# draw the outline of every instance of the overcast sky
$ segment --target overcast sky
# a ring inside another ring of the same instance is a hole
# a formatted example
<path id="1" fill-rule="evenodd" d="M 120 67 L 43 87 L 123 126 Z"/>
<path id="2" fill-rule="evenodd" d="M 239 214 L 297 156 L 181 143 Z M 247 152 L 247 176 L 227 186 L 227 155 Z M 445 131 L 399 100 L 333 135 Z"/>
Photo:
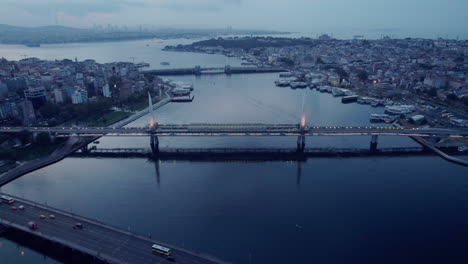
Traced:
<path id="1" fill-rule="evenodd" d="M 111 24 L 132 26 L 140 24 L 162 26 L 223 28 L 228 26 L 245 29 L 261 29 L 282 30 L 309 33 L 357 32 L 361 31 L 366 32 L 378 31 L 393 34 L 437 37 L 435 36 L 468 37 L 468 0 L 0 0 L 0 23 L 26 26 L 55 24 L 56 16 L 60 25 L 80 27 L 88 27 L 94 24 L 106 25 Z"/>

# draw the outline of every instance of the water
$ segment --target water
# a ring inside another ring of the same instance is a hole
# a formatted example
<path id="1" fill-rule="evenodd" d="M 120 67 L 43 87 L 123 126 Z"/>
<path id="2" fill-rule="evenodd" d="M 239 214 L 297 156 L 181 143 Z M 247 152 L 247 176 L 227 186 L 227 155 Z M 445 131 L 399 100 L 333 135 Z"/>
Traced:
<path id="1" fill-rule="evenodd" d="M 341 263 L 345 262 L 370 263 L 441 262 L 456 258 L 464 260 L 468 228 L 467 197 L 468 181 L 466 168 L 449 163 L 437 157 L 366 157 L 362 158 L 316 158 L 301 162 L 247 162 L 231 161 L 221 162 L 155 161 L 139 158 L 68 158 L 56 164 L 29 174 L 3 187 L 2 191 L 94 218 L 175 244 L 208 253 L 234 263 Z M 226 75 L 172 77 L 176 79 L 193 82 L 195 87 L 193 103 L 170 104 L 156 111 L 156 120 L 161 123 L 236 122 L 298 123 L 302 109 L 302 99 L 305 95 L 305 109 L 308 125 L 368 125 L 369 113 L 381 113 L 383 109 L 355 104 L 341 104 L 339 99 L 316 91 L 296 90 L 274 87 L 275 74 L 254 75 Z M 296 138 L 231 138 L 161 138 L 161 147 L 295 147 Z M 369 147 L 370 137 L 320 137 L 307 139 L 307 147 Z M 99 147 L 149 147 L 149 138 L 107 138 L 100 139 Z M 417 146 L 407 138 L 379 137 L 379 147 L 402 146 Z M 113 43 L 115 50 L 121 50 L 120 59 L 127 56 L 139 46 L 141 41 Z M 103 56 L 100 52 L 105 45 L 83 44 L 89 55 Z M 0 256 L 15 257 L 19 251 L 14 247 L 0 247 Z M 223 60 L 200 53 L 206 63 L 218 64 Z M 148 117 L 144 117 L 129 126 L 141 126 L 147 124 Z M 48 263 L 40 256 L 36 256 L 35 263 Z M 146 61 L 159 59 L 148 53 Z M 46 46 L 44 56 L 51 56 Z"/>

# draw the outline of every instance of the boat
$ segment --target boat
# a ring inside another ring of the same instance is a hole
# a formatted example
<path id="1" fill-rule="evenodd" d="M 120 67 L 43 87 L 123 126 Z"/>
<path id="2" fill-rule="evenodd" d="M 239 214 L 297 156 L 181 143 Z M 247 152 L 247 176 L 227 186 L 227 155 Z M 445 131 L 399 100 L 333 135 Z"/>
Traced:
<path id="1" fill-rule="evenodd" d="M 290 81 L 286 80 L 277 80 L 276 82 L 275 80 L 275 85 L 279 87 L 286 87 L 290 85 Z"/>
<path id="2" fill-rule="evenodd" d="M 161 62 L 160 65 L 162 65 L 167 66 L 171 64 L 168 62 Z"/>
<path id="3" fill-rule="evenodd" d="M 342 97 L 342 100 L 341 98 L 342 103 L 348 103 L 357 102 L 358 98 L 358 96 L 356 95 L 352 95 L 348 96 Z"/>
<path id="4" fill-rule="evenodd" d="M 182 96 L 176 96 L 172 98 L 171 97 L 171 102 L 192 102 L 194 98 L 194 96 L 189 94 L 190 95 Z"/>
<path id="5" fill-rule="evenodd" d="M 148 67 L 151 65 L 148 63 L 143 62 L 135 64 L 135 67 L 138 68 Z"/>
<path id="6" fill-rule="evenodd" d="M 395 118 L 387 114 L 371 114 L 370 117 L 370 122 L 377 123 L 385 122 L 386 123 L 390 123 L 394 121 L 395 119 Z"/>
<path id="7" fill-rule="evenodd" d="M 279 76 L 281 78 L 288 78 L 293 77 L 293 74 L 291 72 L 288 72 L 284 73 L 280 73 Z"/>
<path id="8" fill-rule="evenodd" d="M 331 90 L 332 94 L 334 97 L 345 96 L 345 90 L 340 88 L 334 87 Z"/>
<path id="9" fill-rule="evenodd" d="M 172 94 L 175 96 L 183 96 L 190 95 L 190 89 L 184 88 L 178 88 L 180 87 L 176 88 L 172 90 Z"/>
<path id="10" fill-rule="evenodd" d="M 291 82 L 290 84 L 291 88 L 295 89 L 296 88 L 306 88 L 308 84 L 304 82 Z"/>
<path id="11" fill-rule="evenodd" d="M 390 114 L 397 115 L 407 114 L 412 112 L 415 111 L 415 107 L 412 105 L 394 105 L 392 106 L 386 106 L 385 108 L 385 112 Z"/>

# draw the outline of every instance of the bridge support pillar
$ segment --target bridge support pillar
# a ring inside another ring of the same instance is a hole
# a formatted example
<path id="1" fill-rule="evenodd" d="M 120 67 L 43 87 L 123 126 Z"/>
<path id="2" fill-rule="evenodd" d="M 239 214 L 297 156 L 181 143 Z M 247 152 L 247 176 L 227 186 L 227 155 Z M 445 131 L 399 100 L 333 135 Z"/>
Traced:
<path id="1" fill-rule="evenodd" d="M 300 152 L 304 152 L 305 146 L 305 136 L 298 136 L 297 143 L 297 151 Z"/>
<path id="2" fill-rule="evenodd" d="M 159 141 L 158 136 L 157 136 L 153 134 L 150 137 L 150 143 L 153 154 L 158 154 L 159 152 Z"/>
<path id="3" fill-rule="evenodd" d="M 372 135 L 371 140 L 370 146 L 370 150 L 371 152 L 375 152 L 377 151 L 378 135 Z"/>

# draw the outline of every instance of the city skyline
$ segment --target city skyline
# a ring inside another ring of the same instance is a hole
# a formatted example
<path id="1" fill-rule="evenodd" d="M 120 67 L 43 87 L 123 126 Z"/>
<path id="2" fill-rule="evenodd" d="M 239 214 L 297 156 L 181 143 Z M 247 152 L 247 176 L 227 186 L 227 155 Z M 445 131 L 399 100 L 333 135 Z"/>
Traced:
<path id="1" fill-rule="evenodd" d="M 39 2 L 28 0 L 15 1 L 7 0 L 1 4 L 0 23 L 24 26 L 40 26 L 56 24 L 75 27 L 90 27 L 96 24 L 103 25 L 107 24 L 136 26 L 142 25 L 166 27 L 219 28 L 231 27 L 245 29 L 257 29 L 289 31 L 312 35 L 323 33 L 348 34 L 382 34 L 400 37 L 421 37 L 434 38 L 438 37 L 467 38 L 466 27 L 468 20 L 464 15 L 464 10 L 468 10 L 468 2 L 459 0 L 450 1 L 432 0 L 428 1 L 418 0 L 408 2 L 400 0 L 390 2 L 381 0 L 376 1 L 364 0 L 351 1 L 335 0 L 330 1 L 318 0 L 311 1 L 301 0 L 268 2 L 264 0 L 243 1 L 239 0 L 204 0 L 195 2 L 186 0 L 145 0 L 129 1 L 125 0 L 89 1 L 75 1 L 47 0 Z"/>

